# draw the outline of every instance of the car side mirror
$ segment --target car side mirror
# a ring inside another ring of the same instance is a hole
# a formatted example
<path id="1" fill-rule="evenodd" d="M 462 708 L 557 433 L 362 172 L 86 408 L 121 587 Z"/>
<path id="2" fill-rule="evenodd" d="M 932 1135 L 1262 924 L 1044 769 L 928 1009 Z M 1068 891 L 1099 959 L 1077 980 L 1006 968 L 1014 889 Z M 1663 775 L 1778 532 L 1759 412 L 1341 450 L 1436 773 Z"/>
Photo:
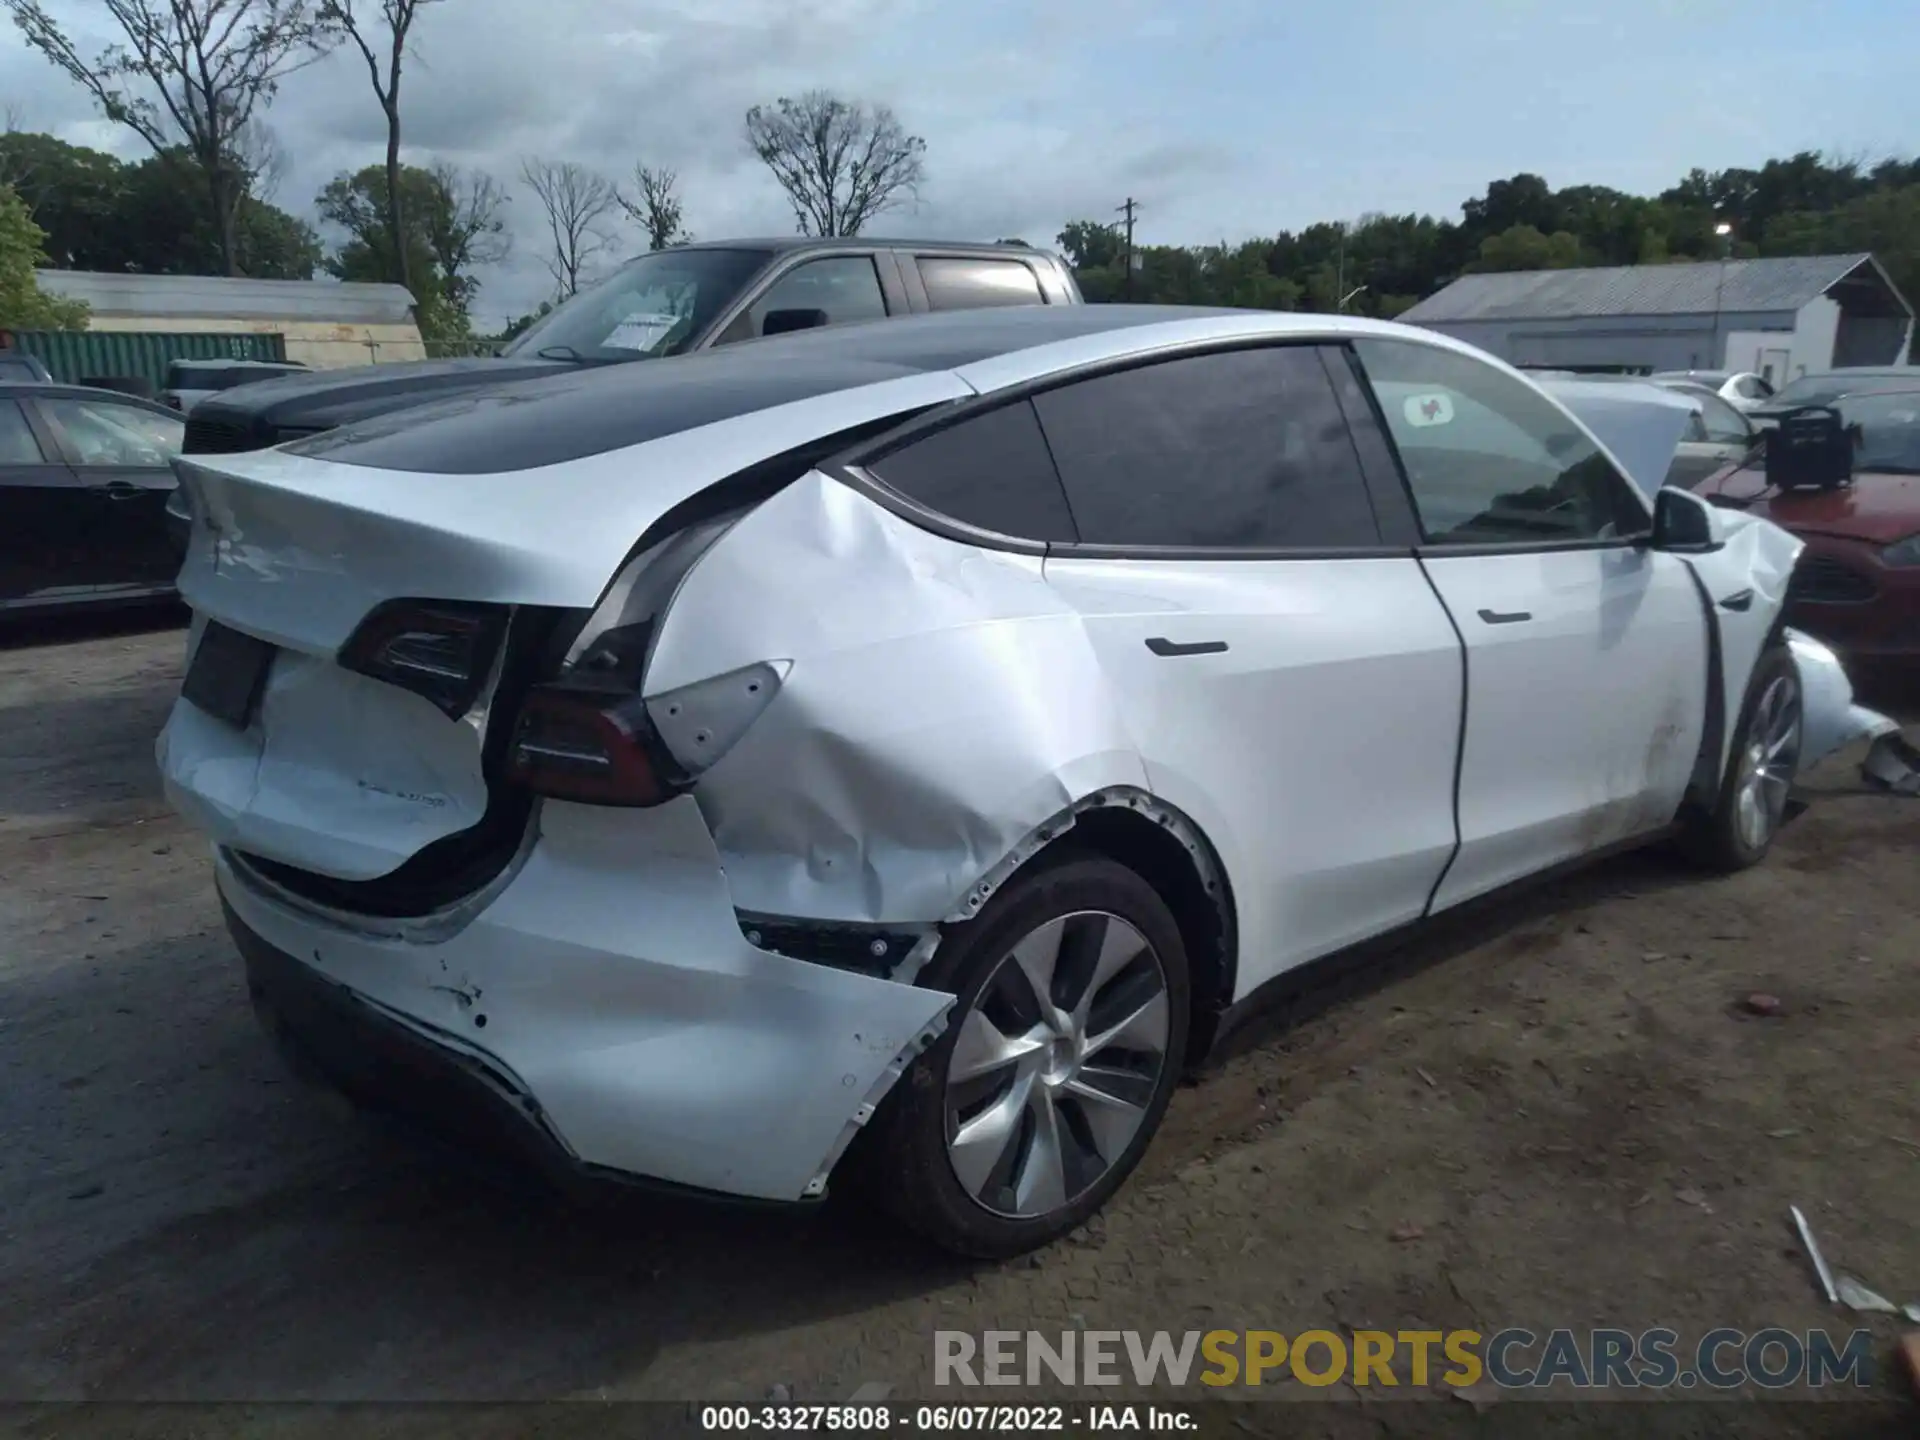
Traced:
<path id="1" fill-rule="evenodd" d="M 785 309 L 769 311 L 764 318 L 761 333 L 763 337 L 795 332 L 828 326 L 829 318 L 825 310 L 815 309 Z"/>
<path id="2" fill-rule="evenodd" d="M 1765 472 L 1768 485 L 1780 491 L 1840 489 L 1852 482 L 1855 438 L 1835 406 L 1806 406 L 1785 413 L 1766 436 Z"/>
<path id="3" fill-rule="evenodd" d="M 1711 504 L 1689 491 L 1666 485 L 1655 494 L 1652 548 L 1661 552 L 1698 553 L 1716 550 L 1723 542 L 1719 515 Z"/>

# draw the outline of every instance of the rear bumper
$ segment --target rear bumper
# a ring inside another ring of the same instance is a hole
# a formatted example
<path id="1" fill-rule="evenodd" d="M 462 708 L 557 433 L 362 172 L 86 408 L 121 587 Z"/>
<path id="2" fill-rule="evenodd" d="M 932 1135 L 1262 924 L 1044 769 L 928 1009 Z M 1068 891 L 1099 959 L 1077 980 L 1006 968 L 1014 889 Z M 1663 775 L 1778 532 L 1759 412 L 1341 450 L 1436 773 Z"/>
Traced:
<path id="1" fill-rule="evenodd" d="M 547 805 L 536 843 L 475 912 L 393 923 L 381 934 L 280 891 L 227 852 L 216 852 L 216 880 L 252 985 L 277 1030 L 342 1089 L 487 1149 L 507 1147 L 548 1167 L 603 1172 L 734 1197 L 778 1201 L 816 1199 L 839 1155 L 913 1057 L 939 1032 L 951 995 L 783 957 L 751 946 L 739 930 L 718 859 L 696 805 L 689 798 L 647 811 Z"/>

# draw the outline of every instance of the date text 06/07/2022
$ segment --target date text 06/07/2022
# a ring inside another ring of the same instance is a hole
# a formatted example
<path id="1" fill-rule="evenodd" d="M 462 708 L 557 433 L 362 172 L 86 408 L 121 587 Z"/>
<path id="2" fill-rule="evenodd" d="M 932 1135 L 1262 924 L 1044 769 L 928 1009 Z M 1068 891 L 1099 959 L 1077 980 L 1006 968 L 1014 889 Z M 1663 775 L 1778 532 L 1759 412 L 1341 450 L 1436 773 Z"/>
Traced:
<path id="1" fill-rule="evenodd" d="M 704 1406 L 699 1412 L 700 1429 L 709 1432 L 837 1431 L 855 1433 L 937 1434 L 954 1432 L 990 1434 L 1142 1431 L 1164 1433 L 1192 1432 L 1198 1428 L 1198 1416 L 1188 1407 L 1126 1404 L 1062 1405 L 950 1404 L 907 1406 L 884 1405 L 734 1405 Z"/>

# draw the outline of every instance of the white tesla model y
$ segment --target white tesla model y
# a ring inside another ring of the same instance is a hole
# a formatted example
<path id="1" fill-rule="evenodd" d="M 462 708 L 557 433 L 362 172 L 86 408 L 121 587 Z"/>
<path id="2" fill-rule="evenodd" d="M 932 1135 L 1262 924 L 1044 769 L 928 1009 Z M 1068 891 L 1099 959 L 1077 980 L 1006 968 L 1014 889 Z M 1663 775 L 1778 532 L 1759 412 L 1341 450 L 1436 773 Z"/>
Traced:
<path id="1" fill-rule="evenodd" d="M 1778 619 L 1798 541 L 1673 490 L 1650 502 L 1588 426 L 1516 371 L 1436 334 L 1351 318 L 1125 307 L 1033 308 L 918 317 L 749 344 L 709 356 L 519 382 L 251 454 L 181 461 L 194 526 L 179 589 L 195 611 L 184 689 L 157 748 L 170 800 L 213 840 L 216 881 L 256 999 L 272 1030 L 323 1075 L 366 1100 L 521 1139 L 569 1169 L 778 1201 L 817 1199 L 854 1141 L 886 1205 L 943 1246 L 1003 1256 L 1057 1237 L 1104 1203 L 1142 1156 L 1177 1080 L 1277 976 L 1543 871 L 1622 844 L 1673 835 L 1710 865 L 1744 867 L 1767 852 L 1802 752 L 1802 682 Z"/>

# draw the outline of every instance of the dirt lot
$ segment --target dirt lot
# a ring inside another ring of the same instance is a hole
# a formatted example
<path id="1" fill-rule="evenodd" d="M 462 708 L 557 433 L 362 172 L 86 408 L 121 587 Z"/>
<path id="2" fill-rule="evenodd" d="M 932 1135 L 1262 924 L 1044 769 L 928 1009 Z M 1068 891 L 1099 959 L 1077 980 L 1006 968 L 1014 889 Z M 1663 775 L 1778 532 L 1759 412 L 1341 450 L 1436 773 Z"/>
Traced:
<path id="1" fill-rule="evenodd" d="M 1182 1092 L 1146 1165 L 1094 1233 L 1027 1262 L 977 1269 L 935 1259 L 850 1211 L 794 1219 L 625 1198 L 589 1212 L 555 1206 L 386 1133 L 290 1080 L 253 1026 L 200 846 L 161 804 L 150 747 L 174 693 L 181 632 L 95 632 L 0 651 L 0 1354 L 0 1400 L 479 1400 L 585 1396 L 761 1399 L 777 1384 L 801 1400 L 844 1400 L 865 1382 L 927 1398 L 934 1328 L 1422 1328 L 1530 1326 L 1851 1327 L 1823 1303 L 1785 1224 L 1790 1202 L 1805 1208 L 1834 1260 L 1898 1300 L 1920 1299 L 1920 803 L 1863 793 L 1848 762 L 1824 766 L 1770 864 L 1728 881 L 1702 881 L 1651 855 L 1623 859 L 1512 903 L 1381 968 L 1362 991 L 1265 1026 L 1214 1074 Z M 1366 1434 L 1396 1433 L 1407 1406 L 1342 1406 Z M 37 1433 L 102 1427 L 97 1413 L 14 1414 Z M 245 1411 L 215 1411 L 194 1433 L 260 1427 Z M 1753 991 L 1781 997 L 1782 1015 L 1756 1019 L 1738 1004 Z M 1871 1320 L 1890 1396 L 1893 1323 Z M 472 1412 L 445 1433 L 482 1433 Z"/>

